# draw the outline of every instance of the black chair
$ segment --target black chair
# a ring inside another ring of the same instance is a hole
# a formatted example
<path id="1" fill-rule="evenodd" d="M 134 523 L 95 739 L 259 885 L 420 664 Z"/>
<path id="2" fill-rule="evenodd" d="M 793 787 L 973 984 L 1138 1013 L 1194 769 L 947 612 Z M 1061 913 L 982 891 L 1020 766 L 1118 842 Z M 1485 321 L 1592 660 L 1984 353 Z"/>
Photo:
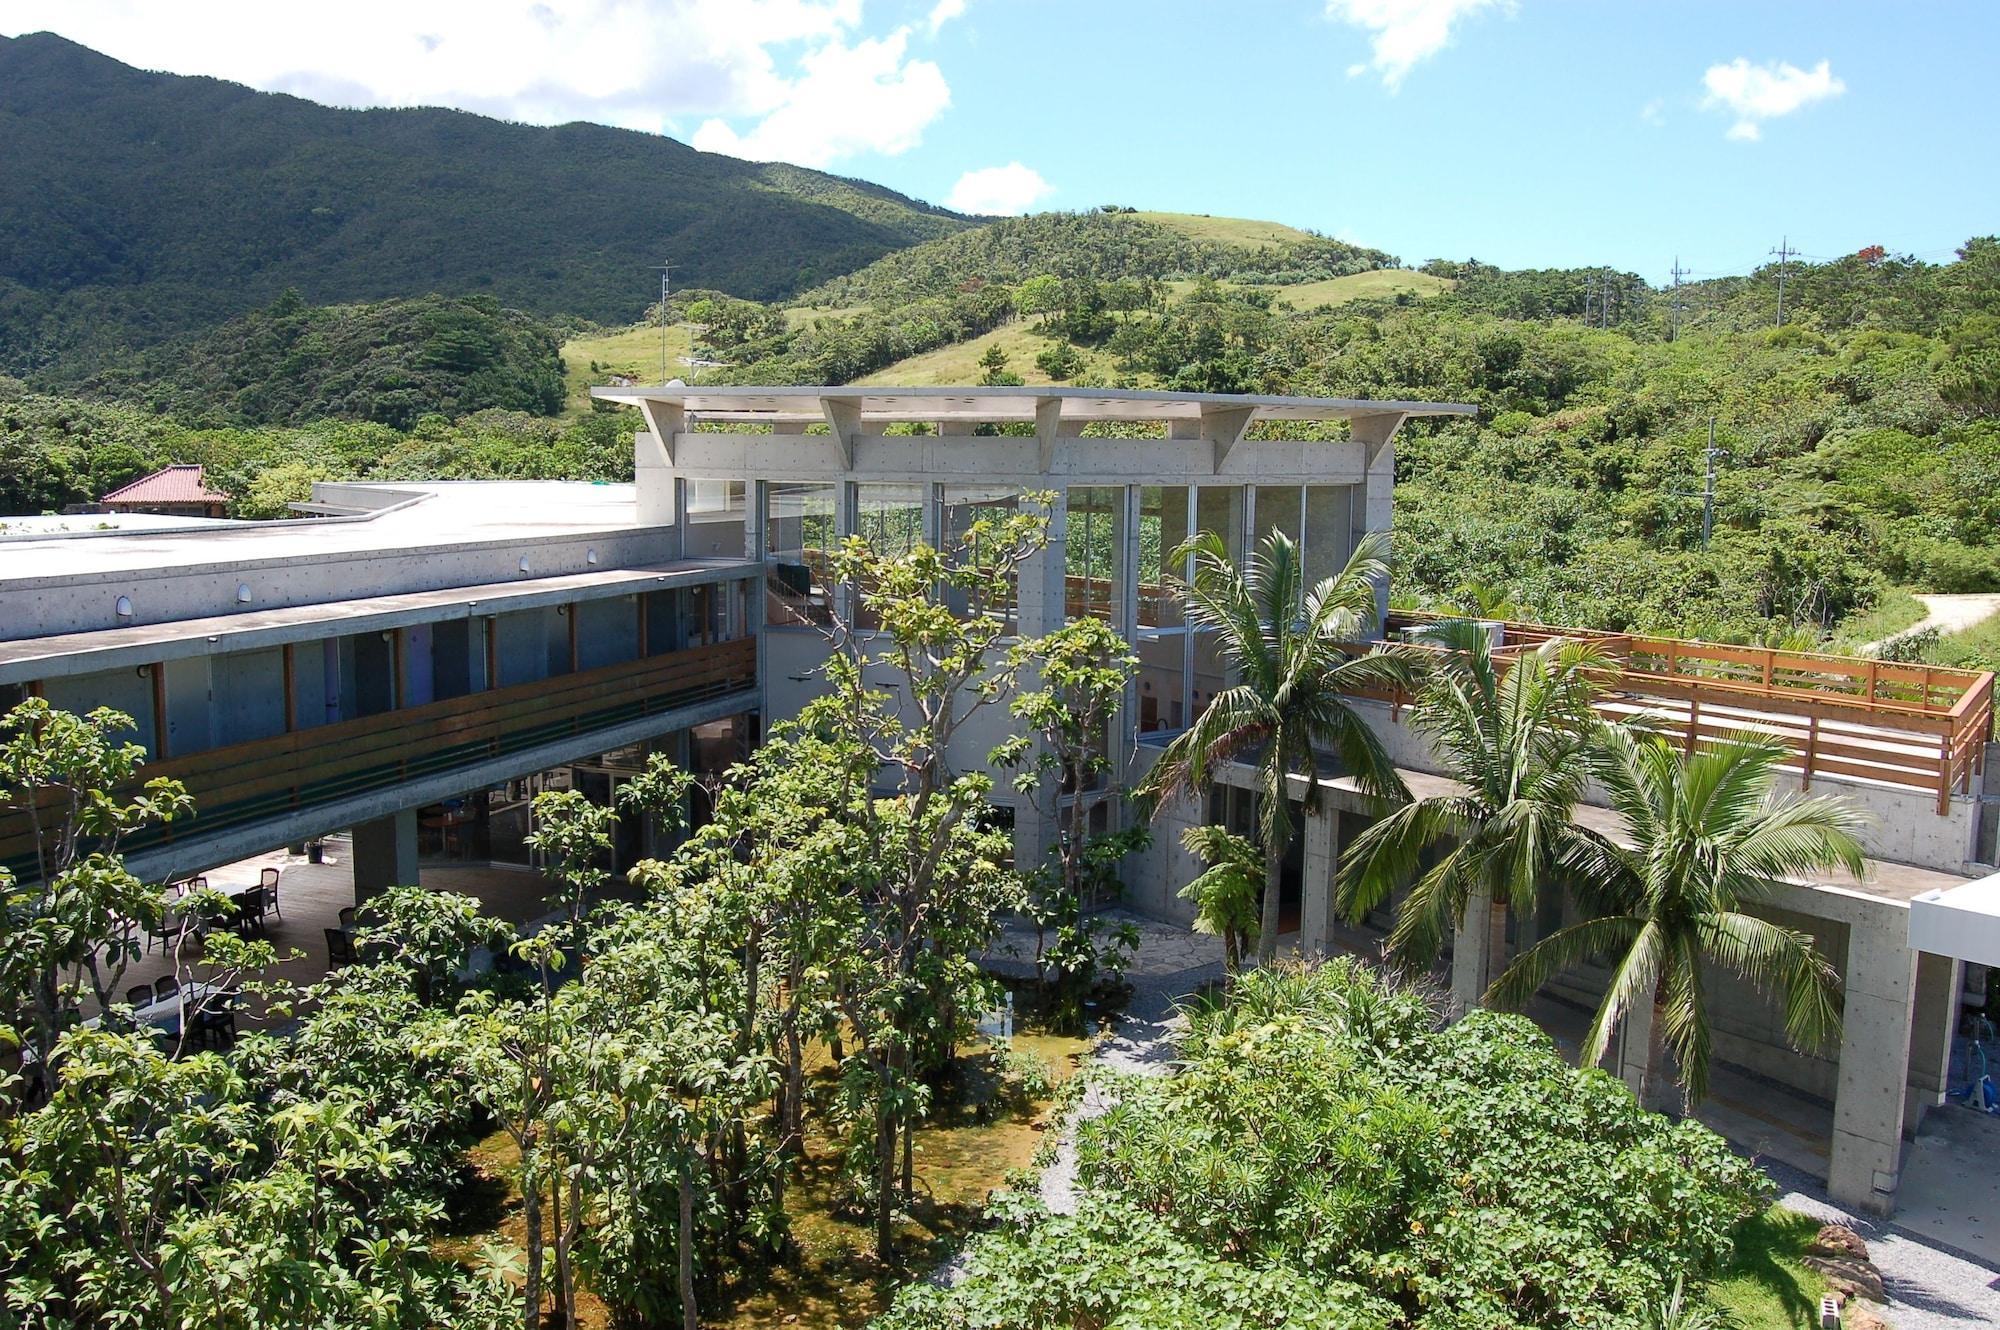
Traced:
<path id="1" fill-rule="evenodd" d="M 233 1045 L 236 1038 L 236 1005 L 240 994 L 236 989 L 212 991 L 198 1003 L 193 1012 L 189 1034 L 199 1046 L 212 1047 L 219 1050 Z"/>
<path id="2" fill-rule="evenodd" d="M 328 928 L 323 930 L 328 950 L 329 967 L 334 968 L 355 964 L 357 960 L 352 936 L 340 928 Z"/>
<path id="3" fill-rule="evenodd" d="M 126 1003 L 136 1010 L 150 1005 L 154 1000 L 154 990 L 150 984 L 139 984 L 129 988 L 126 997 Z"/>
<path id="4" fill-rule="evenodd" d="M 153 986 L 154 1002 L 166 1002 L 175 998 L 179 995 L 180 989 L 177 979 L 172 976 L 162 976 L 156 980 Z"/>
<path id="5" fill-rule="evenodd" d="M 238 932 L 247 934 L 253 931 L 261 931 L 268 908 L 268 892 L 260 886 L 236 894 L 234 923 Z"/>
<path id="6" fill-rule="evenodd" d="M 259 885 L 265 894 L 263 908 L 265 914 L 275 914 L 282 922 L 282 912 L 279 906 L 279 885 L 282 871 L 274 866 L 261 869 Z"/>
<path id="7" fill-rule="evenodd" d="M 168 909 L 157 923 L 148 925 L 144 952 L 151 952 L 154 941 L 158 941 L 163 952 L 178 946 L 186 934 L 197 927 L 192 918 L 176 906 Z"/>
<path id="8" fill-rule="evenodd" d="M 340 908 L 337 915 L 339 925 L 341 929 L 350 932 L 357 927 L 357 908 L 352 906 Z"/>

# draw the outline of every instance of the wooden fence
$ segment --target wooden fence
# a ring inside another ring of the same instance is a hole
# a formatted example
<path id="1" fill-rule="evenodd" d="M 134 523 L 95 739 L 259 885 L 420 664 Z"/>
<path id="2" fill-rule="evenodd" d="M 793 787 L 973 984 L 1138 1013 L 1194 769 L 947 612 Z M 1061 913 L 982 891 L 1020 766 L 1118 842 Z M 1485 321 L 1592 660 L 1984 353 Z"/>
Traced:
<path id="1" fill-rule="evenodd" d="M 1616 687 L 1600 708 L 1622 718 L 1645 712 L 1690 748 L 1749 730 L 1785 743 L 1808 787 L 1814 774 L 1842 775 L 1934 792 L 1942 816 L 1954 794 L 1975 795 L 1993 725 L 1993 674 L 1916 664 L 1510 622 L 1503 625 L 1503 642 L 1513 651 L 1558 638 L 1593 641 L 1621 664 Z M 1390 616 L 1391 633 L 1450 616 L 1397 611 Z"/>

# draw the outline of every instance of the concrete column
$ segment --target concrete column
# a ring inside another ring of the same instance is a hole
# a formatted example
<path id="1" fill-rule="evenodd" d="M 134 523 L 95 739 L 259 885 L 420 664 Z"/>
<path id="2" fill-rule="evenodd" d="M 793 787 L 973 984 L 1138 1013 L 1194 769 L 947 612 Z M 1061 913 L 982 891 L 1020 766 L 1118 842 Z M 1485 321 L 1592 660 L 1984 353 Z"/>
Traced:
<path id="1" fill-rule="evenodd" d="M 1299 949 L 1308 957 L 1324 957 L 1333 951 L 1333 927 L 1335 920 L 1333 880 L 1340 852 L 1338 823 L 1339 811 L 1328 800 L 1316 810 L 1308 811 L 1305 819 L 1302 882 L 1301 923 L 1298 941 Z"/>
<path id="2" fill-rule="evenodd" d="M 1612 1069 L 1644 1107 L 1649 1099 L 1658 1100 L 1662 1087 L 1646 1085 L 1651 1034 L 1655 1013 L 1654 1003 L 1649 998 L 1629 1008 L 1612 1043 L 1611 1055 Z"/>
<path id="3" fill-rule="evenodd" d="M 1948 1085 L 1951 1044 L 1958 1017 L 1958 996 L 1962 981 L 1962 960 L 1929 953 L 1919 953 L 1913 999 L 1910 1057 L 1906 1088 L 1905 1119 L 1908 1130 L 1914 1132 L 1929 1109 L 1944 1104 Z"/>
<path id="4" fill-rule="evenodd" d="M 1017 613 L 1020 635 L 1024 638 L 1041 636 L 1063 625 L 1066 619 L 1066 493 L 1059 490 L 1048 514 L 1047 542 L 1043 548 L 1026 558 L 1018 568 Z M 1018 798 L 1016 803 L 1015 854 L 1018 866 L 1039 864 L 1053 848 L 1058 829 L 1041 805 L 1048 801 L 1045 790 L 1040 801 Z M 1032 671 L 1024 671 L 1017 686 L 1026 690 L 1041 686 L 1038 678 Z M 1029 757 L 1031 761 L 1042 750 L 1038 744 Z"/>
<path id="5" fill-rule="evenodd" d="M 1916 988 L 1917 954 L 1909 949 L 1902 915 L 1883 911 L 1851 925 L 1845 976 L 1845 1005 L 1827 1190 L 1834 1201 L 1882 1216 L 1892 1212 L 1899 1180 L 1907 1078 L 1910 1062 L 1913 996 Z"/>
<path id="6" fill-rule="evenodd" d="M 1487 896 L 1475 895 L 1467 904 L 1464 916 L 1454 932 L 1451 979 L 1451 1003 L 1454 1013 L 1461 1016 L 1480 1007 L 1483 996 L 1495 976 L 1492 963 L 1495 952 L 1492 940 L 1496 917 L 1505 920 Z"/>
<path id="7" fill-rule="evenodd" d="M 1352 424 L 1352 438 L 1365 446 L 1365 466 L 1362 526 L 1363 533 L 1390 532 L 1393 521 L 1393 492 L 1395 480 L 1395 434 L 1403 419 L 1402 415 L 1385 413 L 1357 418 Z M 1378 623 L 1385 622 L 1388 611 L 1389 588 L 1386 579 L 1377 589 Z"/>
<path id="8" fill-rule="evenodd" d="M 357 824 L 351 829 L 353 852 L 352 860 L 356 905 L 362 904 L 390 887 L 420 884 L 417 857 L 417 814 L 415 809 L 406 809 L 379 819 Z"/>

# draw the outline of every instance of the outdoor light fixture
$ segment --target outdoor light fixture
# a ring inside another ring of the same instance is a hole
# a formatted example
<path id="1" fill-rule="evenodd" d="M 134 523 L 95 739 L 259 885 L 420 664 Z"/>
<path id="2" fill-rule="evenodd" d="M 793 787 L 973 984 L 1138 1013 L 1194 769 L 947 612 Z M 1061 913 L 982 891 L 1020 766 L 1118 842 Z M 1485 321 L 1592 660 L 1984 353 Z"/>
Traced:
<path id="1" fill-rule="evenodd" d="M 519 571 L 527 574 L 530 570 L 530 559 L 526 556 L 522 556 L 518 563 Z"/>
<path id="2" fill-rule="evenodd" d="M 586 564 L 594 566 L 599 562 L 597 552 L 592 548 L 586 550 Z"/>
<path id="3" fill-rule="evenodd" d="M 139 678 L 151 678 L 152 666 L 149 664 L 141 664 L 136 667 L 135 673 Z"/>
<path id="4" fill-rule="evenodd" d="M 251 589 L 248 583 L 239 583 L 236 588 L 235 597 L 237 603 L 246 604 L 250 602 L 252 598 Z"/>
<path id="5" fill-rule="evenodd" d="M 114 608 L 117 616 L 123 618 L 131 618 L 134 613 L 133 602 L 129 596 L 121 595 L 116 600 Z"/>

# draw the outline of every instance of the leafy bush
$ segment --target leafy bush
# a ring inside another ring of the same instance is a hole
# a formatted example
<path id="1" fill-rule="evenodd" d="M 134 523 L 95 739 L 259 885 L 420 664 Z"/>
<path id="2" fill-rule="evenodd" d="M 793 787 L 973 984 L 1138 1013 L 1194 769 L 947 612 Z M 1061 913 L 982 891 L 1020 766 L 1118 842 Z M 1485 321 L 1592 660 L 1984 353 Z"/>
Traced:
<path id="1" fill-rule="evenodd" d="M 1731 1256 L 1735 1228 L 1764 1207 L 1770 1184 L 1707 1128 L 1643 1112 L 1615 1078 L 1567 1066 L 1547 1037 L 1523 1018 L 1482 1013 L 1439 1030 L 1431 1000 L 1348 960 L 1311 968 L 1265 968 L 1244 976 L 1226 1003 L 1191 1013 L 1179 1074 L 1161 1077 L 1108 1075 L 1099 1082 L 1115 1106 L 1077 1129 L 1082 1204 L 1076 1217 L 1053 1217 L 1029 1202 L 1004 1207 L 1002 1227 L 972 1244 L 966 1278 L 951 1289 L 908 1292 L 882 1324 L 895 1330 L 1004 1325 L 1151 1324 L 1469 1327 L 1628 1325 L 1643 1318 L 1678 1279 L 1695 1289 Z"/>

